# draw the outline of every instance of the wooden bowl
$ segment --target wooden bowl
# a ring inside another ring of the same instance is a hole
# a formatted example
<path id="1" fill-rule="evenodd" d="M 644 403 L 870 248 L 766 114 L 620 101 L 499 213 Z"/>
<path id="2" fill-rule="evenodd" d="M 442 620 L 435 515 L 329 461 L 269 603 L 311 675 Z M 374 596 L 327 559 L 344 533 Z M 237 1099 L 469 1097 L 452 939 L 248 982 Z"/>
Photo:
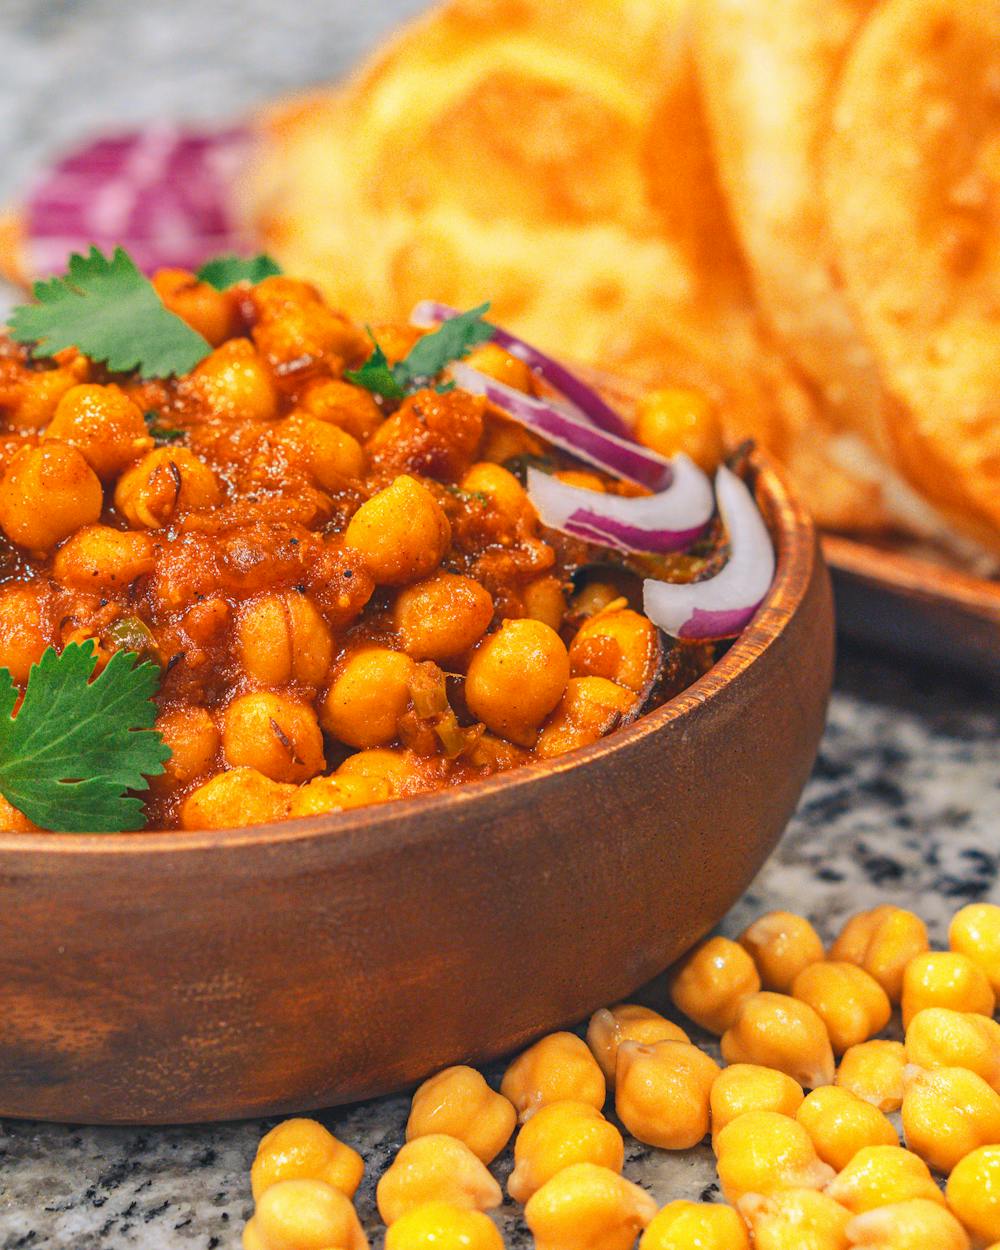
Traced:
<path id="1" fill-rule="evenodd" d="M 758 495 L 780 552 L 775 585 L 754 622 L 712 670 L 671 702 L 582 752 L 435 795 L 292 823 L 202 834 L 0 835 L 0 1115 L 62 1121 L 171 1123 L 307 1110 L 393 1090 L 452 1062 L 488 1060 L 627 994 L 670 963 L 715 924 L 752 878 L 781 834 L 808 776 L 822 731 L 832 669 L 832 613 L 828 579 L 808 516 L 775 471 L 755 458 Z"/>

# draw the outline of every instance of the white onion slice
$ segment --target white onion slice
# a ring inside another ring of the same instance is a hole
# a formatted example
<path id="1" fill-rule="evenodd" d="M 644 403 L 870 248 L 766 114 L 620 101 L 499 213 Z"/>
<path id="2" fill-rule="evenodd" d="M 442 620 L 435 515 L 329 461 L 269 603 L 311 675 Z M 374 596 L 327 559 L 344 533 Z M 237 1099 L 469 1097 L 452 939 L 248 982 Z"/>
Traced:
<path id="1" fill-rule="evenodd" d="M 673 480 L 671 462 L 633 442 L 599 429 L 563 406 L 535 398 L 460 363 L 450 365 L 451 375 L 457 385 L 472 394 L 483 395 L 515 420 L 576 457 L 627 480 L 655 491 L 665 490 Z"/>
<path id="2" fill-rule="evenodd" d="M 564 397 L 574 409 L 596 426 L 621 438 L 631 439 L 631 432 L 628 425 L 616 411 L 602 399 L 599 393 L 559 362 L 517 336 L 499 326 L 493 326 L 492 341 L 526 364 Z M 424 300 L 416 305 L 411 314 L 411 324 L 421 326 L 450 319 L 459 314 L 457 309 L 436 301 Z"/>
<path id="3" fill-rule="evenodd" d="M 656 494 L 642 497 L 627 497 L 603 494 L 571 485 L 529 466 L 527 477 L 527 492 L 544 525 L 564 533 L 631 552 L 669 552 L 685 548 L 701 534 L 714 512 L 715 503 L 711 485 L 705 474 L 683 453 L 672 459 L 673 480 L 669 488 Z"/>
<path id="4" fill-rule="evenodd" d="M 719 510 L 729 538 L 730 556 L 722 570 L 712 578 L 692 584 L 675 584 L 647 578 L 644 583 L 644 612 L 651 620 L 668 634 L 685 639 L 716 640 L 736 635 L 748 624 L 769 590 L 775 572 L 775 559 L 772 541 L 751 492 L 739 477 L 726 467 L 719 467 L 715 487 Z"/>

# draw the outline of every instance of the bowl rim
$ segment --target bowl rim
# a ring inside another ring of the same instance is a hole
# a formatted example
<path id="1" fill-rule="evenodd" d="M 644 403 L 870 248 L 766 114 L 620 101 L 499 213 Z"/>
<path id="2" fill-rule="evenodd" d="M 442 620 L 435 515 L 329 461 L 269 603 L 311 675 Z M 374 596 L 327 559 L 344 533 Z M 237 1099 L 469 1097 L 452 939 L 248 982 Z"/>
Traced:
<path id="1" fill-rule="evenodd" d="M 343 863 L 407 841 L 417 843 L 441 836 L 434 815 L 454 817 L 457 807 L 487 801 L 498 792 L 512 793 L 625 750 L 688 715 L 723 692 L 779 641 L 810 586 L 815 564 L 821 559 L 813 521 L 782 469 L 756 447 L 745 456 L 776 545 L 777 563 L 773 583 L 761 607 L 724 655 L 694 683 L 657 708 L 593 744 L 551 760 L 539 761 L 485 778 L 425 794 L 349 810 L 237 828 L 199 831 L 161 830 L 109 833 L 0 832 L 0 855 L 23 854 L 66 856 L 171 856 L 304 842 L 319 839 L 336 839 Z"/>

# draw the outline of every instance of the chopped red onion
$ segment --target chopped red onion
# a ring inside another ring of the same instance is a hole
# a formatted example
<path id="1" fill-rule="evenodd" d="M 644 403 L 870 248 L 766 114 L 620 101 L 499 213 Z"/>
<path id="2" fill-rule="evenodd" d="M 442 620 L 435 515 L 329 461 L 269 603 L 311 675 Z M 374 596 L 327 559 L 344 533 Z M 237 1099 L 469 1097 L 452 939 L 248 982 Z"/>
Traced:
<path id="1" fill-rule="evenodd" d="M 512 418 L 578 458 L 625 479 L 654 491 L 664 491 L 673 481 L 671 462 L 633 442 L 602 430 L 558 404 L 535 398 L 460 363 L 450 366 L 456 384 L 472 394 L 482 395 Z"/>
<path id="2" fill-rule="evenodd" d="M 685 454 L 672 458 L 673 481 L 666 490 L 645 497 L 627 497 L 603 494 L 571 485 L 533 468 L 528 468 L 527 481 L 528 494 L 544 525 L 567 534 L 633 552 L 666 552 L 684 549 L 701 534 L 714 512 L 715 503 L 711 485 L 707 477 Z"/>
<path id="3" fill-rule="evenodd" d="M 667 633 L 683 639 L 716 640 L 736 635 L 748 624 L 769 590 L 774 575 L 775 559 L 772 541 L 751 492 L 739 477 L 726 467 L 719 467 L 715 487 L 719 510 L 729 538 L 730 557 L 718 575 L 700 582 L 679 585 L 647 578 L 644 583 L 644 609 L 647 616 Z"/>
<path id="4" fill-rule="evenodd" d="M 122 245 L 144 272 L 166 267 L 196 268 L 213 254 L 254 250 L 254 240 L 232 211 L 232 185 L 249 153 L 250 132 L 243 128 L 198 128 L 159 123 L 89 142 L 57 161 L 40 179 L 26 205 L 30 271 L 36 275 L 64 271 L 71 252 L 85 253 L 93 243 L 108 254 Z"/>
<path id="5" fill-rule="evenodd" d="M 546 381 L 568 401 L 572 407 L 598 427 L 621 438 L 631 439 L 631 430 L 622 418 L 599 394 L 563 365 L 527 342 L 499 326 L 494 326 L 493 341 L 524 363 Z M 411 314 L 411 324 L 421 326 L 450 319 L 459 314 L 457 309 L 436 301 L 424 300 L 417 304 Z"/>

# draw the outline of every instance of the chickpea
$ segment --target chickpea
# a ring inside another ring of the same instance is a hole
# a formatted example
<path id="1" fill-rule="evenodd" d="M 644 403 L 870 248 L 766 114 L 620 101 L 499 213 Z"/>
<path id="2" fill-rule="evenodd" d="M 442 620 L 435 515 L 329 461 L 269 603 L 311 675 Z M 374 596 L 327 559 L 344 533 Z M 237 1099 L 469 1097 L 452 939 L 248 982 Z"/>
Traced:
<path id="1" fill-rule="evenodd" d="M 576 633 L 569 650 L 572 676 L 594 676 L 603 677 L 640 694 L 648 689 L 659 667 L 661 647 L 657 628 L 648 618 L 628 608 L 603 612 L 586 621 Z"/>
<path id="2" fill-rule="evenodd" d="M 812 1091 L 800 1105 L 795 1118 L 808 1132 L 820 1158 L 838 1171 L 843 1170 L 860 1149 L 871 1146 L 898 1146 L 899 1140 L 895 1130 L 884 1114 L 844 1089 L 836 1086 L 826 1086 Z"/>
<path id="3" fill-rule="evenodd" d="M 147 454 L 119 478 L 114 497 L 116 508 L 134 528 L 158 529 L 168 525 L 176 514 L 215 506 L 221 498 L 221 492 L 212 470 L 186 448 L 158 448 Z"/>
<path id="4" fill-rule="evenodd" d="M 863 968 L 879 982 L 894 1006 L 900 1003 L 904 970 L 911 959 L 929 949 L 927 930 L 922 920 L 913 913 L 890 905 L 884 905 L 871 910 L 859 913 L 849 918 L 829 952 L 828 959 L 853 963 Z"/>
<path id="5" fill-rule="evenodd" d="M 92 525 L 79 530 L 60 547 L 53 562 L 53 575 L 64 585 L 83 590 L 110 591 L 128 586 L 138 578 L 152 571 L 155 560 L 154 546 L 148 535 L 142 532 L 124 531 L 101 525 Z"/>
<path id="6" fill-rule="evenodd" d="M 34 832 L 38 831 L 37 827 L 25 816 L 0 794 L 0 832 Z"/>
<path id="7" fill-rule="evenodd" d="M 405 651 L 416 660 L 446 660 L 460 656 L 471 648 L 484 634 L 493 616 L 493 601 L 488 591 L 473 578 L 439 571 L 431 577 L 404 588 L 397 597 L 393 612 L 393 623 Z"/>
<path id="8" fill-rule="evenodd" d="M 278 396 L 271 374 L 250 341 L 244 338 L 233 338 L 214 350 L 181 384 L 181 389 L 197 398 L 213 413 L 256 421 L 269 421 L 277 414 Z"/>
<path id="9" fill-rule="evenodd" d="M 757 965 L 763 989 L 783 993 L 789 993 L 796 976 L 806 967 L 825 958 L 823 944 L 815 929 L 805 918 L 785 911 L 773 911 L 760 917 L 745 930 L 739 940 L 752 956 Z"/>
<path id="10" fill-rule="evenodd" d="M 225 757 L 231 767 L 248 766 L 279 782 L 302 782 L 321 771 L 325 764 L 322 735 L 316 716 L 311 707 L 282 695 L 266 692 L 258 692 L 240 696 L 231 701 L 225 711 L 222 738 Z"/>
<path id="11" fill-rule="evenodd" d="M 612 730 L 635 711 L 637 700 L 633 692 L 602 677 L 570 677 L 560 702 L 545 722 L 539 734 L 535 747 L 535 754 L 540 758 L 552 758 L 593 743 Z"/>
<path id="12" fill-rule="evenodd" d="M 514 525 L 528 525 L 533 531 L 536 526 L 535 513 L 526 492 L 516 477 L 500 465 L 481 460 L 470 467 L 461 480 L 461 489 L 471 494 L 476 493 L 486 495 L 497 510 Z"/>
<path id="13" fill-rule="evenodd" d="M 40 430 L 49 423 L 62 396 L 87 378 L 89 371 L 89 363 L 85 357 L 77 355 L 73 359 L 52 370 L 33 371 L 23 376 L 17 385 L 13 401 L 9 407 L 5 404 L 4 420 L 10 429 L 20 431 Z"/>
<path id="14" fill-rule="evenodd" d="M 273 781 L 253 768 L 239 767 L 220 773 L 201 785 L 188 796 L 181 809 L 181 826 L 186 830 L 198 830 L 235 828 L 271 822 L 285 817 L 295 787 Z"/>
<path id="15" fill-rule="evenodd" d="M 850 1048 L 843 1054 L 834 1082 L 885 1113 L 900 1110 L 903 1094 L 903 1072 L 906 1061 L 904 1045 L 900 1042 L 879 1039 L 865 1042 Z"/>
<path id="16" fill-rule="evenodd" d="M 565 646 L 554 630 L 540 622 L 521 619 L 505 621 L 497 631 L 486 638 L 474 654 L 468 666 L 465 688 L 466 699 L 470 712 L 492 731 L 521 745 L 530 746 L 535 742 L 539 726 L 560 701 L 569 679 L 569 659 Z"/>
<path id="17" fill-rule="evenodd" d="M 320 487 L 327 490 L 335 490 L 343 486 L 345 480 L 359 478 L 364 474 L 365 455 L 357 440 L 336 425 L 312 417 L 293 414 L 280 423 L 277 431 L 279 440 L 294 451 L 304 462 Z"/>
<path id="18" fill-rule="evenodd" d="M 263 595 L 245 604 L 240 613 L 237 630 L 238 655 L 243 668 L 253 680 L 263 685 L 278 686 L 294 681 L 309 686 L 319 686 L 325 681 L 332 661 L 333 643 L 330 631 L 322 617 L 306 595 L 293 591 Z"/>
<path id="19" fill-rule="evenodd" d="M 327 732 L 351 746 L 366 748 L 389 744 L 397 737 L 399 721 L 409 705 L 410 697 L 409 684 L 415 668 L 414 661 L 406 654 L 379 647 L 365 647 L 350 655 L 335 677 L 321 710 L 322 723 Z"/>
<path id="20" fill-rule="evenodd" d="M 376 1193 L 378 1209 L 383 1221 L 390 1225 L 410 1211 L 430 1201 L 442 1201 L 463 1209 L 486 1211 L 501 1204 L 502 1198 L 500 1187 L 479 1158 L 461 1141 L 443 1134 L 430 1134 L 407 1142 L 379 1181 Z"/>
<path id="21" fill-rule="evenodd" d="M 729 1203 L 736 1204 L 745 1194 L 761 1194 L 766 1196 L 784 1189 L 810 1188 L 821 1189 L 834 1177 L 833 1169 L 819 1159 L 808 1133 L 796 1120 L 770 1111 L 750 1111 L 734 1119 L 719 1132 L 715 1141 L 718 1174 L 723 1193 Z"/>
<path id="22" fill-rule="evenodd" d="M 954 952 L 933 951 L 917 955 L 907 964 L 903 978 L 902 1001 L 903 1026 L 908 1028 L 911 1021 L 918 1012 L 930 1007 L 944 1007 L 960 1012 L 969 1012 L 992 1016 L 997 1001 L 987 977 L 980 967 L 965 955 Z"/>
<path id="23" fill-rule="evenodd" d="M 505 1072 L 501 1085 L 501 1092 L 514 1106 L 522 1124 L 541 1107 L 550 1103 L 567 1100 L 587 1102 L 600 1110 L 607 1096 L 604 1076 L 586 1044 L 576 1035 L 566 1032 L 556 1032 L 541 1039 L 512 1061 Z"/>
<path id="24" fill-rule="evenodd" d="M 337 1189 L 320 1180 L 299 1178 L 281 1181 L 269 1187 L 261 1196 L 253 1216 L 245 1227 L 243 1238 L 243 1250 L 368 1250 L 368 1243 L 350 1199 Z"/>
<path id="25" fill-rule="evenodd" d="M 533 1235 L 536 1250 L 631 1250 L 638 1232 L 650 1223 L 657 1210 L 656 1202 L 647 1192 L 610 1169 L 588 1162 L 581 1162 L 560 1170 L 537 1191 L 526 1204 L 524 1217 Z"/>
<path id="26" fill-rule="evenodd" d="M 31 666 L 39 660 L 51 640 L 43 616 L 41 601 L 37 589 L 28 587 L 7 586 L 0 589 L 0 665 L 9 670 L 15 683 L 22 687 L 27 682 Z"/>
<path id="27" fill-rule="evenodd" d="M 846 1227 L 851 1214 L 826 1194 L 807 1188 L 783 1190 L 767 1196 L 757 1194 L 747 1195 L 740 1199 L 738 1208 L 750 1231 L 754 1250 L 827 1250 L 848 1250 Z"/>
<path id="28" fill-rule="evenodd" d="M 616 1076 L 615 1108 L 619 1118 L 632 1135 L 640 1141 L 664 1149 L 681 1150 L 693 1147 L 708 1133 L 710 1120 L 709 1102 L 712 1085 L 721 1069 L 708 1055 L 688 1042 L 665 1041 L 649 1045 L 626 1041 L 619 1049 Z"/>
<path id="29" fill-rule="evenodd" d="M 450 525 L 442 509 L 428 489 L 408 475 L 401 475 L 361 506 L 350 521 L 344 536 L 346 544 L 361 555 L 377 584 L 402 585 L 427 576 L 438 566 L 451 539 Z"/>
<path id="30" fill-rule="evenodd" d="M 714 471 L 722 458 L 723 448 L 721 424 L 711 401 L 702 393 L 691 389 L 669 388 L 649 393 L 640 400 L 636 409 L 636 436 L 639 442 L 661 455 L 669 458 L 683 452 L 708 473 Z"/>
<path id="31" fill-rule="evenodd" d="M 745 1224 L 737 1212 L 731 1207 L 720 1204 L 675 1200 L 663 1207 L 648 1225 L 639 1242 L 639 1250 L 750 1250 L 750 1244 Z"/>
<path id="32" fill-rule="evenodd" d="M 282 1122 L 264 1136 L 259 1144 L 251 1171 L 251 1185 L 254 1201 L 260 1202 L 262 1195 L 275 1184 L 292 1179 L 305 1179 L 323 1181 L 349 1198 L 354 1196 L 364 1174 L 364 1161 L 358 1153 L 335 1137 L 317 1121 L 305 1118 L 294 1118 Z"/>
<path id="33" fill-rule="evenodd" d="M 358 751 L 343 762 L 337 770 L 336 777 L 358 777 L 383 784 L 392 798 L 418 792 L 425 787 L 416 757 L 408 750 L 374 748 Z"/>
<path id="34" fill-rule="evenodd" d="M 792 987 L 792 995 L 813 1007 L 826 1026 L 835 1055 L 841 1054 L 852 1046 L 864 1042 L 887 1026 L 893 1011 L 887 995 L 878 982 L 861 968 L 848 962 L 820 961 L 805 967 L 796 977 Z"/>
<path id="35" fill-rule="evenodd" d="M 754 962 L 742 947 L 727 938 L 716 936 L 701 943 L 680 962 L 671 978 L 670 991 L 675 1006 L 702 1027 L 718 1035 L 723 1033 L 732 1026 L 743 1004 L 760 990 L 760 981 Z"/>
<path id="36" fill-rule="evenodd" d="M 407 1141 L 432 1134 L 444 1134 L 462 1141 L 487 1166 L 505 1147 L 515 1128 L 517 1117 L 512 1104 L 502 1095 L 492 1090 L 478 1071 L 465 1065 L 458 1065 L 446 1069 L 425 1081 L 414 1094 L 406 1129 Z"/>
<path id="37" fill-rule="evenodd" d="M 181 269 L 161 269 L 152 278 L 153 285 L 165 306 L 182 319 L 213 346 L 217 347 L 236 332 L 238 322 L 236 301 L 232 290 L 219 291 L 208 283 L 199 281 L 191 272 Z"/>
<path id="38" fill-rule="evenodd" d="M 624 1003 L 598 1010 L 590 1019 L 586 1037 L 587 1043 L 602 1069 L 609 1090 L 614 1088 L 619 1046 L 624 1042 L 631 1041 L 649 1044 L 670 1040 L 684 1042 L 691 1041 L 684 1030 L 658 1013 L 641 1005 Z"/>
<path id="39" fill-rule="evenodd" d="M 60 400 L 44 436 L 46 440 L 55 439 L 77 448 L 104 483 L 113 480 L 129 465 L 153 448 L 154 444 L 139 408 L 117 385 L 82 384 L 66 392 Z"/>
<path id="40" fill-rule="evenodd" d="M 12 543 L 37 551 L 50 550 L 75 531 L 98 520 L 103 507 L 103 495 L 100 482 L 80 452 L 74 448 L 54 440 L 37 447 L 24 447 L 12 457 L 0 484 L 0 526 Z"/>
<path id="41" fill-rule="evenodd" d="M 987 976 L 995 993 L 1000 996 L 1000 906 L 988 903 L 969 904 L 954 915 L 949 928 L 949 943 L 952 950 L 963 954 L 974 961 Z"/>
<path id="42" fill-rule="evenodd" d="M 537 578 L 530 582 L 523 588 L 521 597 L 525 616 L 542 622 L 557 631 L 561 628 L 566 612 L 566 599 L 562 584 L 557 577 L 549 575 Z"/>
<path id="43" fill-rule="evenodd" d="M 944 1067 L 961 1067 L 975 1072 L 1000 1093 L 1000 1023 L 985 1015 L 960 1012 L 945 1008 L 925 1008 L 913 1017 L 906 1031 L 905 1044 L 906 1062 L 928 1070 Z"/>
<path id="44" fill-rule="evenodd" d="M 318 362 L 325 360 L 332 369 L 338 369 L 347 361 L 363 359 L 370 349 L 370 344 L 362 332 L 341 313 L 327 306 L 315 288 L 308 283 L 276 274 L 250 288 L 248 298 L 255 307 L 256 315 L 253 336 L 259 349 L 279 376 L 293 376 L 314 369 Z"/>
<path id="45" fill-rule="evenodd" d="M 380 779 L 339 775 L 316 777 L 297 789 L 291 800 L 288 813 L 289 817 L 304 817 L 351 809 L 387 801 L 391 796 L 388 785 Z"/>
<path id="46" fill-rule="evenodd" d="M 624 1144 L 620 1132 L 606 1120 L 598 1109 L 587 1103 L 567 1100 L 548 1104 L 535 1113 L 524 1125 L 516 1140 L 514 1154 L 515 1165 L 508 1182 L 508 1191 L 515 1201 L 525 1203 L 551 1178 L 566 1167 L 586 1161 L 620 1173 L 624 1163 Z"/>
<path id="47" fill-rule="evenodd" d="M 156 728 L 171 751 L 171 757 L 165 761 L 163 775 L 152 783 L 159 788 L 186 784 L 210 771 L 215 764 L 220 742 L 219 732 L 209 712 L 203 707 L 182 705 L 160 714 L 156 721 Z"/>
<path id="48" fill-rule="evenodd" d="M 761 992 L 744 1001 L 732 1025 L 722 1037 L 721 1050 L 726 1063 L 747 1062 L 775 1068 L 790 1075 L 804 1087 L 810 1089 L 832 1083 L 835 1072 L 834 1059 L 826 1027 L 814 1010 L 798 999 L 769 992 Z"/>
<path id="49" fill-rule="evenodd" d="M 921 1198 L 943 1205 L 944 1199 L 927 1166 L 916 1154 L 904 1149 L 897 1144 L 862 1147 L 826 1188 L 825 1192 L 854 1214 L 903 1201 Z"/>
<path id="50" fill-rule="evenodd" d="M 311 416 L 338 426 L 363 444 L 383 422 L 382 412 L 371 393 L 362 388 L 338 379 L 316 379 L 307 386 L 300 400 L 300 408 Z"/>
<path id="51" fill-rule="evenodd" d="M 848 1243 L 853 1250 L 934 1250 L 969 1250 L 969 1239 L 959 1223 L 948 1211 L 934 1202 L 924 1199 L 914 1199 L 869 1211 L 853 1218 L 846 1227 Z"/>
<path id="52" fill-rule="evenodd" d="M 1000 1144 L 990 1144 L 976 1149 L 960 1161 L 950 1174 L 946 1188 L 947 1203 L 952 1213 L 977 1240 L 977 1244 L 993 1242 L 1000 1238 Z"/>
<path id="53" fill-rule="evenodd" d="M 504 1250 L 502 1238 L 495 1224 L 483 1212 L 464 1210 L 445 1202 L 430 1202 L 412 1209 L 395 1221 L 386 1232 L 385 1250 Z"/>
<path id="54" fill-rule="evenodd" d="M 961 1068 L 942 1068 L 931 1071 L 907 1067 L 901 1115 L 906 1144 L 936 1171 L 948 1174 L 965 1155 L 983 1145 L 1000 1142 L 1000 1096 L 977 1074 Z"/>
<path id="55" fill-rule="evenodd" d="M 788 1075 L 775 1069 L 752 1064 L 736 1063 L 724 1068 L 714 1081 L 710 1095 L 711 1122 L 714 1143 L 723 1128 L 738 1117 L 751 1111 L 770 1111 L 793 1118 L 804 1098 L 802 1087 Z"/>
<path id="56" fill-rule="evenodd" d="M 493 342 L 487 342 L 474 349 L 466 359 L 466 364 L 470 367 L 527 394 L 533 394 L 533 374 L 528 365 Z"/>

